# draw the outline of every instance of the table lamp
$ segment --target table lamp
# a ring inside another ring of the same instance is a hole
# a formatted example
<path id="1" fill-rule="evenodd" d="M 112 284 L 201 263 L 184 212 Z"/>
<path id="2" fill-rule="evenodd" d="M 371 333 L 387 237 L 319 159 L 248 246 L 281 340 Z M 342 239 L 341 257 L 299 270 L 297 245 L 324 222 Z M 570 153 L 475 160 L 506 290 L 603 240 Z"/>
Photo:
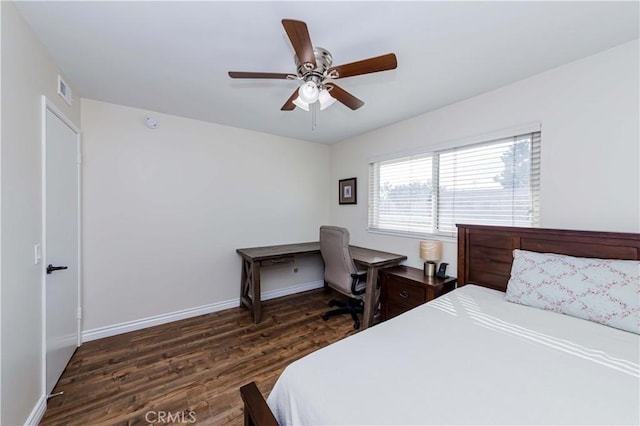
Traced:
<path id="1" fill-rule="evenodd" d="M 420 241 L 420 258 L 425 260 L 424 267 L 424 276 L 435 276 L 435 274 L 437 263 L 442 257 L 442 242 L 438 241 Z"/>

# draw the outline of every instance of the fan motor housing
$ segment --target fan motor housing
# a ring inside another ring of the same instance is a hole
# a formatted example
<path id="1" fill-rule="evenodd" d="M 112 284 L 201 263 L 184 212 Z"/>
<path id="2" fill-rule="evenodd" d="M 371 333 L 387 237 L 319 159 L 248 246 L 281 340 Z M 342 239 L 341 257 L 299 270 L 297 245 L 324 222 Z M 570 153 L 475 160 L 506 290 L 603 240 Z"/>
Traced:
<path id="1" fill-rule="evenodd" d="M 316 61 L 316 68 L 311 70 L 305 68 L 304 64 L 301 64 L 297 56 L 294 55 L 298 76 L 307 81 L 311 79 L 314 80 L 318 79 L 321 81 L 325 78 L 326 74 L 332 63 L 332 56 L 329 51 L 321 47 L 314 47 L 313 51 Z"/>

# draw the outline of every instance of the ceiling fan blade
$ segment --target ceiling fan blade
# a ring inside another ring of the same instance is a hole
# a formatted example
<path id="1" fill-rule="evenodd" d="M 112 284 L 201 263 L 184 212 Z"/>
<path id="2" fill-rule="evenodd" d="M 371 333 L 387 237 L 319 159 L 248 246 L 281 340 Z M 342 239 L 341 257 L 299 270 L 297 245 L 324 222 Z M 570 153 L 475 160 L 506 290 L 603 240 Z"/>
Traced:
<path id="1" fill-rule="evenodd" d="M 355 62 L 329 68 L 328 73 L 330 74 L 335 71 L 337 73 L 337 77 L 331 77 L 334 78 L 343 78 L 365 74 L 372 73 L 394 69 L 397 67 L 397 60 L 395 54 L 391 53 L 388 54 Z"/>
<path id="2" fill-rule="evenodd" d="M 309 68 L 314 70 L 317 66 L 313 50 L 313 46 L 311 42 L 306 23 L 302 21 L 287 19 L 283 19 L 282 23 L 291 42 L 298 59 L 301 64 L 311 64 L 313 68 Z"/>
<path id="3" fill-rule="evenodd" d="M 329 83 L 324 85 L 329 89 L 329 94 L 337 100 L 352 110 L 356 110 L 364 105 L 364 102 L 357 98 L 338 86 L 333 83 Z"/>
<path id="4" fill-rule="evenodd" d="M 297 107 L 296 106 L 293 102 L 298 96 L 298 89 L 296 89 L 290 97 L 281 108 L 282 111 L 289 111 L 293 110 Z"/>
<path id="5" fill-rule="evenodd" d="M 292 79 L 297 78 L 294 74 L 276 73 L 252 72 L 243 72 L 231 71 L 227 74 L 232 78 L 260 79 Z"/>

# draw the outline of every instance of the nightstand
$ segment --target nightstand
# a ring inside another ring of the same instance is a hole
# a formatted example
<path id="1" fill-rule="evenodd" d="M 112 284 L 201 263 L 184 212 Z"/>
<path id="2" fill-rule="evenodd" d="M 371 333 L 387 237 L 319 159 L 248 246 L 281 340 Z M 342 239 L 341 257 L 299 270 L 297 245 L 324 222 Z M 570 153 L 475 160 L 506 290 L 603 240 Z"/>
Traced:
<path id="1" fill-rule="evenodd" d="M 381 320 L 385 321 L 411 309 L 436 298 L 453 290 L 456 284 L 456 277 L 448 277 L 444 279 L 436 277 L 425 276 L 423 270 L 406 266 L 398 266 L 380 270 L 379 275 L 381 286 Z"/>

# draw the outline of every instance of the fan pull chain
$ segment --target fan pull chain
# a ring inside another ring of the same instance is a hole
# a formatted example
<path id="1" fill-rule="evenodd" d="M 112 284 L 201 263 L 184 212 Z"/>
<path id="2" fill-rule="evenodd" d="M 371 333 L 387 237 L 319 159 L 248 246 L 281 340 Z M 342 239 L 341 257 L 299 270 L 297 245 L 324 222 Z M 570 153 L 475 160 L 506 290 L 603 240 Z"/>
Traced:
<path id="1" fill-rule="evenodd" d="M 315 102 L 310 105 L 311 109 L 311 129 L 313 132 L 317 126 L 317 113 L 318 103 L 320 102 Z"/>

